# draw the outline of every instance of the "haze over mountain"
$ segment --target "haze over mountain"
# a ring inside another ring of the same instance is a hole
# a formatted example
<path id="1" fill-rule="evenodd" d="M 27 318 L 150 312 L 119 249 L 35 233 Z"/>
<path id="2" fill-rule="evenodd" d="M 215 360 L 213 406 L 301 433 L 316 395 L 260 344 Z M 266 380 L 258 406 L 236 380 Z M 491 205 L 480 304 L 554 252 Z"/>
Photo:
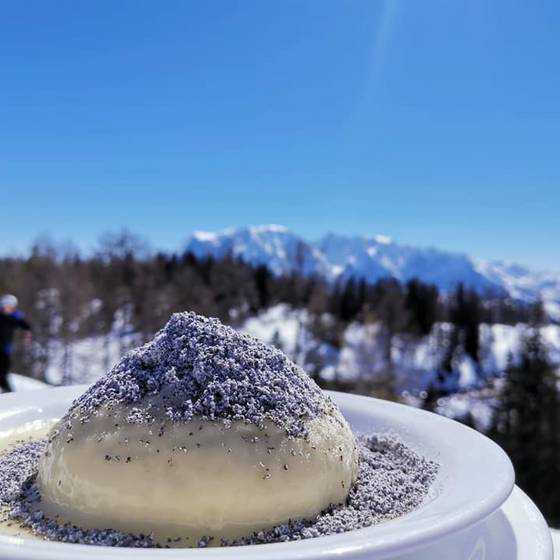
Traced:
<path id="1" fill-rule="evenodd" d="M 245 227 L 214 232 L 194 232 L 187 241 L 183 249 L 199 257 L 222 258 L 229 255 L 255 265 L 266 265 L 273 273 L 278 275 L 296 272 L 306 275 L 316 275 L 331 281 L 341 278 L 362 278 L 370 282 L 385 278 L 394 278 L 404 282 L 414 278 L 433 284 L 443 291 L 450 291 L 461 282 L 483 294 L 508 295 L 515 300 L 532 301 L 540 298 L 551 318 L 560 320 L 560 274 L 534 271 L 519 265 L 479 260 L 463 254 L 435 249 L 402 245 L 385 236 L 378 235 L 348 236 L 329 233 L 316 242 L 309 242 L 282 226 L 266 225 Z"/>

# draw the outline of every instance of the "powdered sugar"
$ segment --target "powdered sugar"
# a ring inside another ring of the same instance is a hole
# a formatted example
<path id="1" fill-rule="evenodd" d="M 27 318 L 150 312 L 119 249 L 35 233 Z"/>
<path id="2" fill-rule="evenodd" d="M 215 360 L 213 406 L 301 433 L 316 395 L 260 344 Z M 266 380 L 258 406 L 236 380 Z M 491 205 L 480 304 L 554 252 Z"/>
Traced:
<path id="1" fill-rule="evenodd" d="M 267 419 L 285 428 L 288 434 L 301 437 L 306 431 L 304 420 L 312 419 L 334 406 L 315 383 L 280 351 L 264 344 L 255 338 L 239 333 L 215 320 L 188 313 L 173 314 L 171 319 L 152 341 L 126 355 L 110 372 L 91 387 L 74 404 L 66 419 L 85 421 L 102 406 L 111 407 L 121 404 L 133 404 L 157 395 L 158 405 L 153 404 L 153 408 L 163 407 L 167 419 L 174 421 L 187 421 L 195 417 L 212 420 L 223 420 L 226 424 L 237 419 L 261 425 Z M 135 422 L 150 422 L 155 416 L 148 411 L 139 409 L 131 420 Z"/>

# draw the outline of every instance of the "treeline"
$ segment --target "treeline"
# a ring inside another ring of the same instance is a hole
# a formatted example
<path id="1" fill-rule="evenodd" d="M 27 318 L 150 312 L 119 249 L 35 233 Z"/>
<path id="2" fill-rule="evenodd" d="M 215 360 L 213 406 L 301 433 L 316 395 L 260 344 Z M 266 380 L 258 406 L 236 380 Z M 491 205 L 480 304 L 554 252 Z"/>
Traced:
<path id="1" fill-rule="evenodd" d="M 307 311 L 318 319 L 313 325 L 315 336 L 338 348 L 344 328 L 352 321 L 379 322 L 385 327 L 389 344 L 394 334 L 403 333 L 413 336 L 427 335 L 436 322 L 447 321 L 453 325 L 449 356 L 453 355 L 454 346 L 461 345 L 474 359 L 478 359 L 478 324 L 483 323 L 513 323 L 534 321 L 542 315 L 539 305 L 522 305 L 503 298 L 485 298 L 461 286 L 451 295 L 444 296 L 433 286 L 414 280 L 404 285 L 390 278 L 373 284 L 348 278 L 331 285 L 318 278 L 307 278 L 297 275 L 277 277 L 264 266 L 254 267 L 235 259 L 198 259 L 191 254 L 151 253 L 140 239 L 128 232 L 104 235 L 92 256 L 84 257 L 76 249 L 43 241 L 35 244 L 27 257 L 0 259 L 0 292 L 16 293 L 22 308 L 34 325 L 35 337 L 34 352 L 15 355 L 18 368 L 41 378 L 55 339 L 68 348 L 74 341 L 91 336 L 104 336 L 125 340 L 125 335 L 135 332 L 138 342 L 150 338 L 167 320 L 173 312 L 187 310 L 219 318 L 234 325 L 270 306 L 281 302 Z M 327 326 L 320 319 L 326 313 L 332 319 Z"/>

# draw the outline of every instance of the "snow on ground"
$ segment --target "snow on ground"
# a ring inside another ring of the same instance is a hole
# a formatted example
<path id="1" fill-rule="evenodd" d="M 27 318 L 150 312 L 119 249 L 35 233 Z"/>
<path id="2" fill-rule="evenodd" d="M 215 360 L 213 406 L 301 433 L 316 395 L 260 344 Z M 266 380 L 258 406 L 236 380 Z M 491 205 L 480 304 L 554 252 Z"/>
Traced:
<path id="1" fill-rule="evenodd" d="M 527 325 L 521 324 L 515 326 L 497 324 L 493 325 L 481 325 L 480 330 L 480 341 L 482 366 L 485 371 L 500 372 L 506 369 L 510 356 L 513 357 L 518 355 L 520 351 L 520 347 L 523 336 L 527 329 Z"/>
<path id="2" fill-rule="evenodd" d="M 380 324 L 361 325 L 354 323 L 348 326 L 344 333 L 343 344 L 338 356 L 336 367 L 337 378 L 345 381 L 376 376 L 382 374 L 385 366 L 385 362 L 383 355 L 384 349 L 379 342 L 382 336 L 381 328 Z"/>
<path id="3" fill-rule="evenodd" d="M 442 388 L 450 392 L 477 388 L 483 385 L 487 379 L 500 375 L 506 368 L 510 359 L 516 360 L 519 355 L 524 336 L 528 334 L 530 328 L 525 324 L 511 325 L 494 324 L 480 326 L 480 365 L 462 351 L 453 358 L 453 373 L 447 376 Z M 388 338 L 380 324 L 368 324 L 352 323 L 344 330 L 339 351 L 331 346 L 320 374 L 322 378 L 348 381 L 367 377 L 374 378 L 387 372 Z M 417 339 L 401 335 L 392 337 L 390 352 L 392 366 L 400 389 L 416 393 L 427 387 L 440 367 L 445 353 L 445 341 L 450 328 L 449 324 L 435 324 L 430 335 Z M 305 363 L 305 354 L 319 345 L 310 332 L 310 319 L 305 311 L 295 310 L 284 304 L 279 304 L 248 320 L 241 326 L 242 330 L 278 346 L 301 365 Z M 548 325 L 541 328 L 541 334 L 553 363 L 560 364 L 560 325 Z"/>
<path id="4" fill-rule="evenodd" d="M 343 332 L 340 349 L 324 344 L 320 346 L 310 331 L 309 317 L 303 311 L 294 311 L 286 305 L 278 305 L 246 321 L 241 329 L 272 344 L 277 344 L 307 370 L 305 353 L 319 347 L 324 351 L 318 353 L 323 362 L 319 376 L 328 381 L 336 379 L 344 381 L 376 378 L 386 374 L 387 337 L 381 325 L 352 323 Z M 507 367 L 510 360 L 517 361 L 522 347 L 523 339 L 531 330 L 526 324 L 512 325 L 480 325 L 480 365 L 462 351 L 453 358 L 453 370 L 438 386 L 451 394 L 438 400 L 436 411 L 445 416 L 471 421 L 477 429 L 484 431 L 490 427 L 493 412 L 502 382 L 501 375 Z M 434 379 L 444 357 L 445 349 L 445 339 L 451 327 L 447 324 L 436 324 L 429 335 L 418 339 L 402 336 L 393 337 L 390 353 L 397 387 L 406 402 L 419 407 L 421 402 L 419 397 Z M 553 363 L 560 365 L 560 325 L 548 325 L 541 328 L 541 335 Z"/>
<path id="5" fill-rule="evenodd" d="M 45 374 L 46 380 L 53 385 L 65 384 L 64 385 L 90 382 L 98 378 L 109 370 L 119 360 L 122 355 L 139 343 L 138 337 L 132 334 L 121 336 L 113 334 L 109 336 L 88 337 L 74 342 L 66 346 L 58 341 L 53 341 L 48 350 L 48 363 Z"/>
<path id="6" fill-rule="evenodd" d="M 541 328 L 541 333 L 542 337 L 548 348 L 549 353 L 549 357 L 552 362 L 556 364 L 560 364 L 560 326 L 556 325 L 547 325 Z"/>
<path id="7" fill-rule="evenodd" d="M 49 387 L 49 385 L 43 382 L 29 377 L 14 373 L 10 373 L 8 376 L 8 381 L 11 387 L 16 391 L 25 391 L 43 389 Z"/>
<path id="8" fill-rule="evenodd" d="M 242 331 L 253 336 L 260 338 L 268 343 L 272 343 L 290 356 L 295 356 L 308 322 L 308 313 L 304 310 L 292 310 L 287 304 L 278 304 L 261 313 L 258 316 L 247 319 L 240 329 Z"/>
<path id="9" fill-rule="evenodd" d="M 293 361 L 309 372 L 314 372 L 316 361 L 322 365 L 321 375 L 326 379 L 333 379 L 335 375 L 338 353 L 332 346 L 315 338 L 310 331 L 310 317 L 306 310 L 295 310 L 286 304 L 278 304 L 266 310 L 257 316 L 248 319 L 240 326 L 238 330 L 259 338 L 265 342 L 273 345 L 285 352 Z M 329 319 L 327 315 L 324 319 L 327 323 Z"/>
<path id="10" fill-rule="evenodd" d="M 493 416 L 497 403 L 497 399 L 502 385 L 502 379 L 497 379 L 488 386 L 481 389 L 476 389 L 462 393 L 458 393 L 438 399 L 437 405 L 435 411 L 444 416 L 454 419 L 459 419 L 465 422 L 470 423 L 479 431 L 486 432 L 489 430 L 492 424 Z"/>

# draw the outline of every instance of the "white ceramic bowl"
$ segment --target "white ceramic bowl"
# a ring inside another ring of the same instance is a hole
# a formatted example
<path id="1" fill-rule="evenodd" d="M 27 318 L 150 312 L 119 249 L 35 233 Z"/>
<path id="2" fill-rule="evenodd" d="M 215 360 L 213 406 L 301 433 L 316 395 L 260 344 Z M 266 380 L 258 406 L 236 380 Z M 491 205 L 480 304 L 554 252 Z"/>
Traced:
<path id="1" fill-rule="evenodd" d="M 332 396 L 356 433 L 386 432 L 397 435 L 413 449 L 440 464 L 440 470 L 431 494 L 418 509 L 400 518 L 371 527 L 341 534 L 295 542 L 242 547 L 203 549 L 173 549 L 169 550 L 110 548 L 49 542 L 4 536 L 0 536 L 0 560 L 59 560 L 63 557 L 104 560 L 180 558 L 198 560 L 230 560 L 242 558 L 248 560 L 314 560 L 334 558 L 347 560 L 360 558 L 377 559 L 395 558 L 437 543 L 457 533 L 468 533 L 475 544 L 487 517 L 498 510 L 511 493 L 514 483 L 513 467 L 505 453 L 489 439 L 458 423 L 440 416 L 406 406 L 365 397 L 333 392 Z M 0 433 L 36 420 L 59 418 L 68 408 L 72 400 L 85 390 L 84 385 L 0 396 Z"/>
<path id="2" fill-rule="evenodd" d="M 444 538 L 423 548 L 390 558 L 392 560 L 553 560 L 553 549 L 550 531 L 543 517 L 532 501 L 516 486 L 512 493 L 500 509 L 478 524 Z"/>

